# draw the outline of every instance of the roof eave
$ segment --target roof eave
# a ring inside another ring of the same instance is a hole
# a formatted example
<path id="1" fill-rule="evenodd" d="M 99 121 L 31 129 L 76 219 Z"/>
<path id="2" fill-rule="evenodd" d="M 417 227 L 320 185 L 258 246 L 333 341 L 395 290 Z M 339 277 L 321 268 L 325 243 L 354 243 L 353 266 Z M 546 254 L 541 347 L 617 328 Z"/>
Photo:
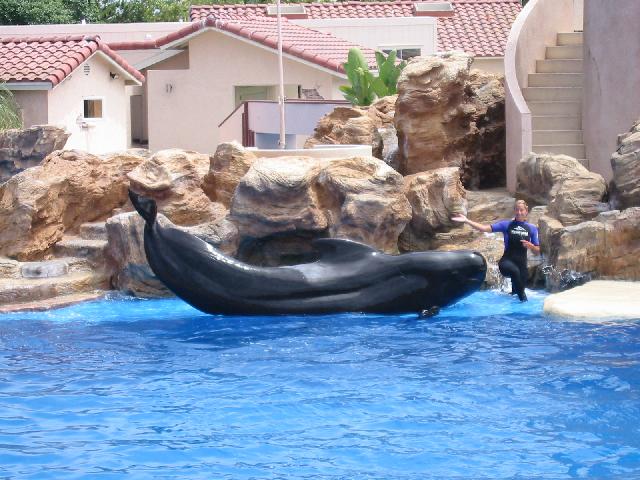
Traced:
<path id="1" fill-rule="evenodd" d="M 54 87 L 52 83 L 47 81 L 42 82 L 42 81 L 37 82 L 29 81 L 25 81 L 21 82 L 8 82 L 4 83 L 7 89 L 12 90 L 19 90 L 23 91 L 32 90 L 50 90 Z"/>

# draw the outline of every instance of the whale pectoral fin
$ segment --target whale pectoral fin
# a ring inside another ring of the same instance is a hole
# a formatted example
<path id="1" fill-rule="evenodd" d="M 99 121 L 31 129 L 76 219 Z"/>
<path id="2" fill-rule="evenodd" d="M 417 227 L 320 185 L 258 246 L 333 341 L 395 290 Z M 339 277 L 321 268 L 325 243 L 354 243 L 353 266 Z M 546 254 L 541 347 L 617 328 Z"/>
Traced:
<path id="1" fill-rule="evenodd" d="M 144 219 L 150 225 L 154 223 L 157 215 L 157 208 L 155 200 L 143 196 L 136 193 L 129 189 L 129 197 L 134 207 L 137 211 Z"/>
<path id="2" fill-rule="evenodd" d="M 343 262 L 350 259 L 358 259 L 373 253 L 379 253 L 379 251 L 365 244 L 351 240 L 332 238 L 322 238 L 314 241 L 313 245 L 320 253 L 320 261 L 327 263 L 338 262 Z"/>

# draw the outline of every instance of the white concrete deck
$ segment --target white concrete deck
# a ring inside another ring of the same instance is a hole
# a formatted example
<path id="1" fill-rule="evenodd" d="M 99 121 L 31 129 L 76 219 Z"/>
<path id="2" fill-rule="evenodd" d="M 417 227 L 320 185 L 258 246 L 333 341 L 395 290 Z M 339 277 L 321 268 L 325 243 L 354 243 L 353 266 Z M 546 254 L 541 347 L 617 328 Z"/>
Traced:
<path id="1" fill-rule="evenodd" d="M 544 313 L 585 321 L 595 321 L 619 319 L 640 319 L 640 282 L 614 281 L 597 280 L 569 290 L 548 296 L 544 302 Z"/>

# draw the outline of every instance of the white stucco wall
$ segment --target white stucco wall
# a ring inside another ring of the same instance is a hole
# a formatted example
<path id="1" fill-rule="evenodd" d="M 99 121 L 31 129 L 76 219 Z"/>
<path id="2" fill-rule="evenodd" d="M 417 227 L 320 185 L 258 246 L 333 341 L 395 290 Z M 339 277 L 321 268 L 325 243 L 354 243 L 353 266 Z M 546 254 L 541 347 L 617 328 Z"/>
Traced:
<path id="1" fill-rule="evenodd" d="M 420 17 L 359 18 L 342 18 L 317 20 L 313 19 L 289 19 L 290 22 L 299 24 L 309 28 L 333 34 L 337 37 L 346 39 L 356 44 L 375 49 L 384 49 L 388 47 L 421 47 L 421 55 L 430 55 L 436 51 L 436 32 L 437 18 L 424 16 Z"/>
<path id="2" fill-rule="evenodd" d="M 608 180 L 612 178 L 610 159 L 616 148 L 618 134 L 628 131 L 634 122 L 640 118 L 640 101 L 638 97 L 640 90 L 640 30 L 637 23 L 640 18 L 640 0 L 584 0 L 584 89 L 582 121 L 586 153 L 590 169 L 602 175 Z"/>
<path id="3" fill-rule="evenodd" d="M 76 68 L 72 74 L 49 92 L 49 100 L 48 117 L 49 123 L 65 127 L 71 134 L 65 148 L 73 148 L 99 154 L 128 148 L 129 130 L 129 99 L 125 90 L 124 75 L 105 60 L 100 53 L 96 53 L 83 64 Z M 102 98 L 103 118 L 83 121 L 83 101 L 87 98 Z M 119 79 L 110 79 L 110 72 L 118 72 Z M 89 74 L 84 73 L 84 64 L 91 66 Z"/>
<path id="4" fill-rule="evenodd" d="M 36 125 L 48 124 L 48 90 L 21 90 L 12 92 L 16 101 L 21 108 L 24 127 L 27 128 Z"/>
<path id="5" fill-rule="evenodd" d="M 149 135 L 149 148 L 153 151 L 172 147 L 196 150 L 205 153 L 215 153 L 219 137 L 218 126 L 234 109 L 234 87 L 252 85 L 274 85 L 278 83 L 277 57 L 275 52 L 215 31 L 207 31 L 193 38 L 189 44 L 189 70 L 161 70 L 148 72 L 147 85 L 149 98 L 148 113 Z M 301 85 L 305 88 L 316 88 L 321 95 L 327 99 L 343 97 L 336 94 L 337 87 L 334 83 L 334 75 L 299 61 L 284 58 L 285 84 Z"/>

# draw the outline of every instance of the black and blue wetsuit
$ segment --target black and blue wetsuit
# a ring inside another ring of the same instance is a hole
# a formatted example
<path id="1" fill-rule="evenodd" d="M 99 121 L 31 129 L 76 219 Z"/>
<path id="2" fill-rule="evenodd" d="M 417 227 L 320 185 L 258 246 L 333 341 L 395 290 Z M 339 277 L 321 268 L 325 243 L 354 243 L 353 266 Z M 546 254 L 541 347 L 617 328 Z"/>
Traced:
<path id="1" fill-rule="evenodd" d="M 537 227 L 527 222 L 521 222 L 514 219 L 512 220 L 503 220 L 491 225 L 492 232 L 503 232 L 505 248 L 504 253 L 498 264 L 501 274 L 511 278 L 512 286 L 512 293 L 517 294 L 521 301 L 527 300 L 526 295 L 524 290 L 528 276 L 527 265 L 527 248 L 522 245 L 521 240 L 526 240 L 539 247 L 538 231 Z"/>

